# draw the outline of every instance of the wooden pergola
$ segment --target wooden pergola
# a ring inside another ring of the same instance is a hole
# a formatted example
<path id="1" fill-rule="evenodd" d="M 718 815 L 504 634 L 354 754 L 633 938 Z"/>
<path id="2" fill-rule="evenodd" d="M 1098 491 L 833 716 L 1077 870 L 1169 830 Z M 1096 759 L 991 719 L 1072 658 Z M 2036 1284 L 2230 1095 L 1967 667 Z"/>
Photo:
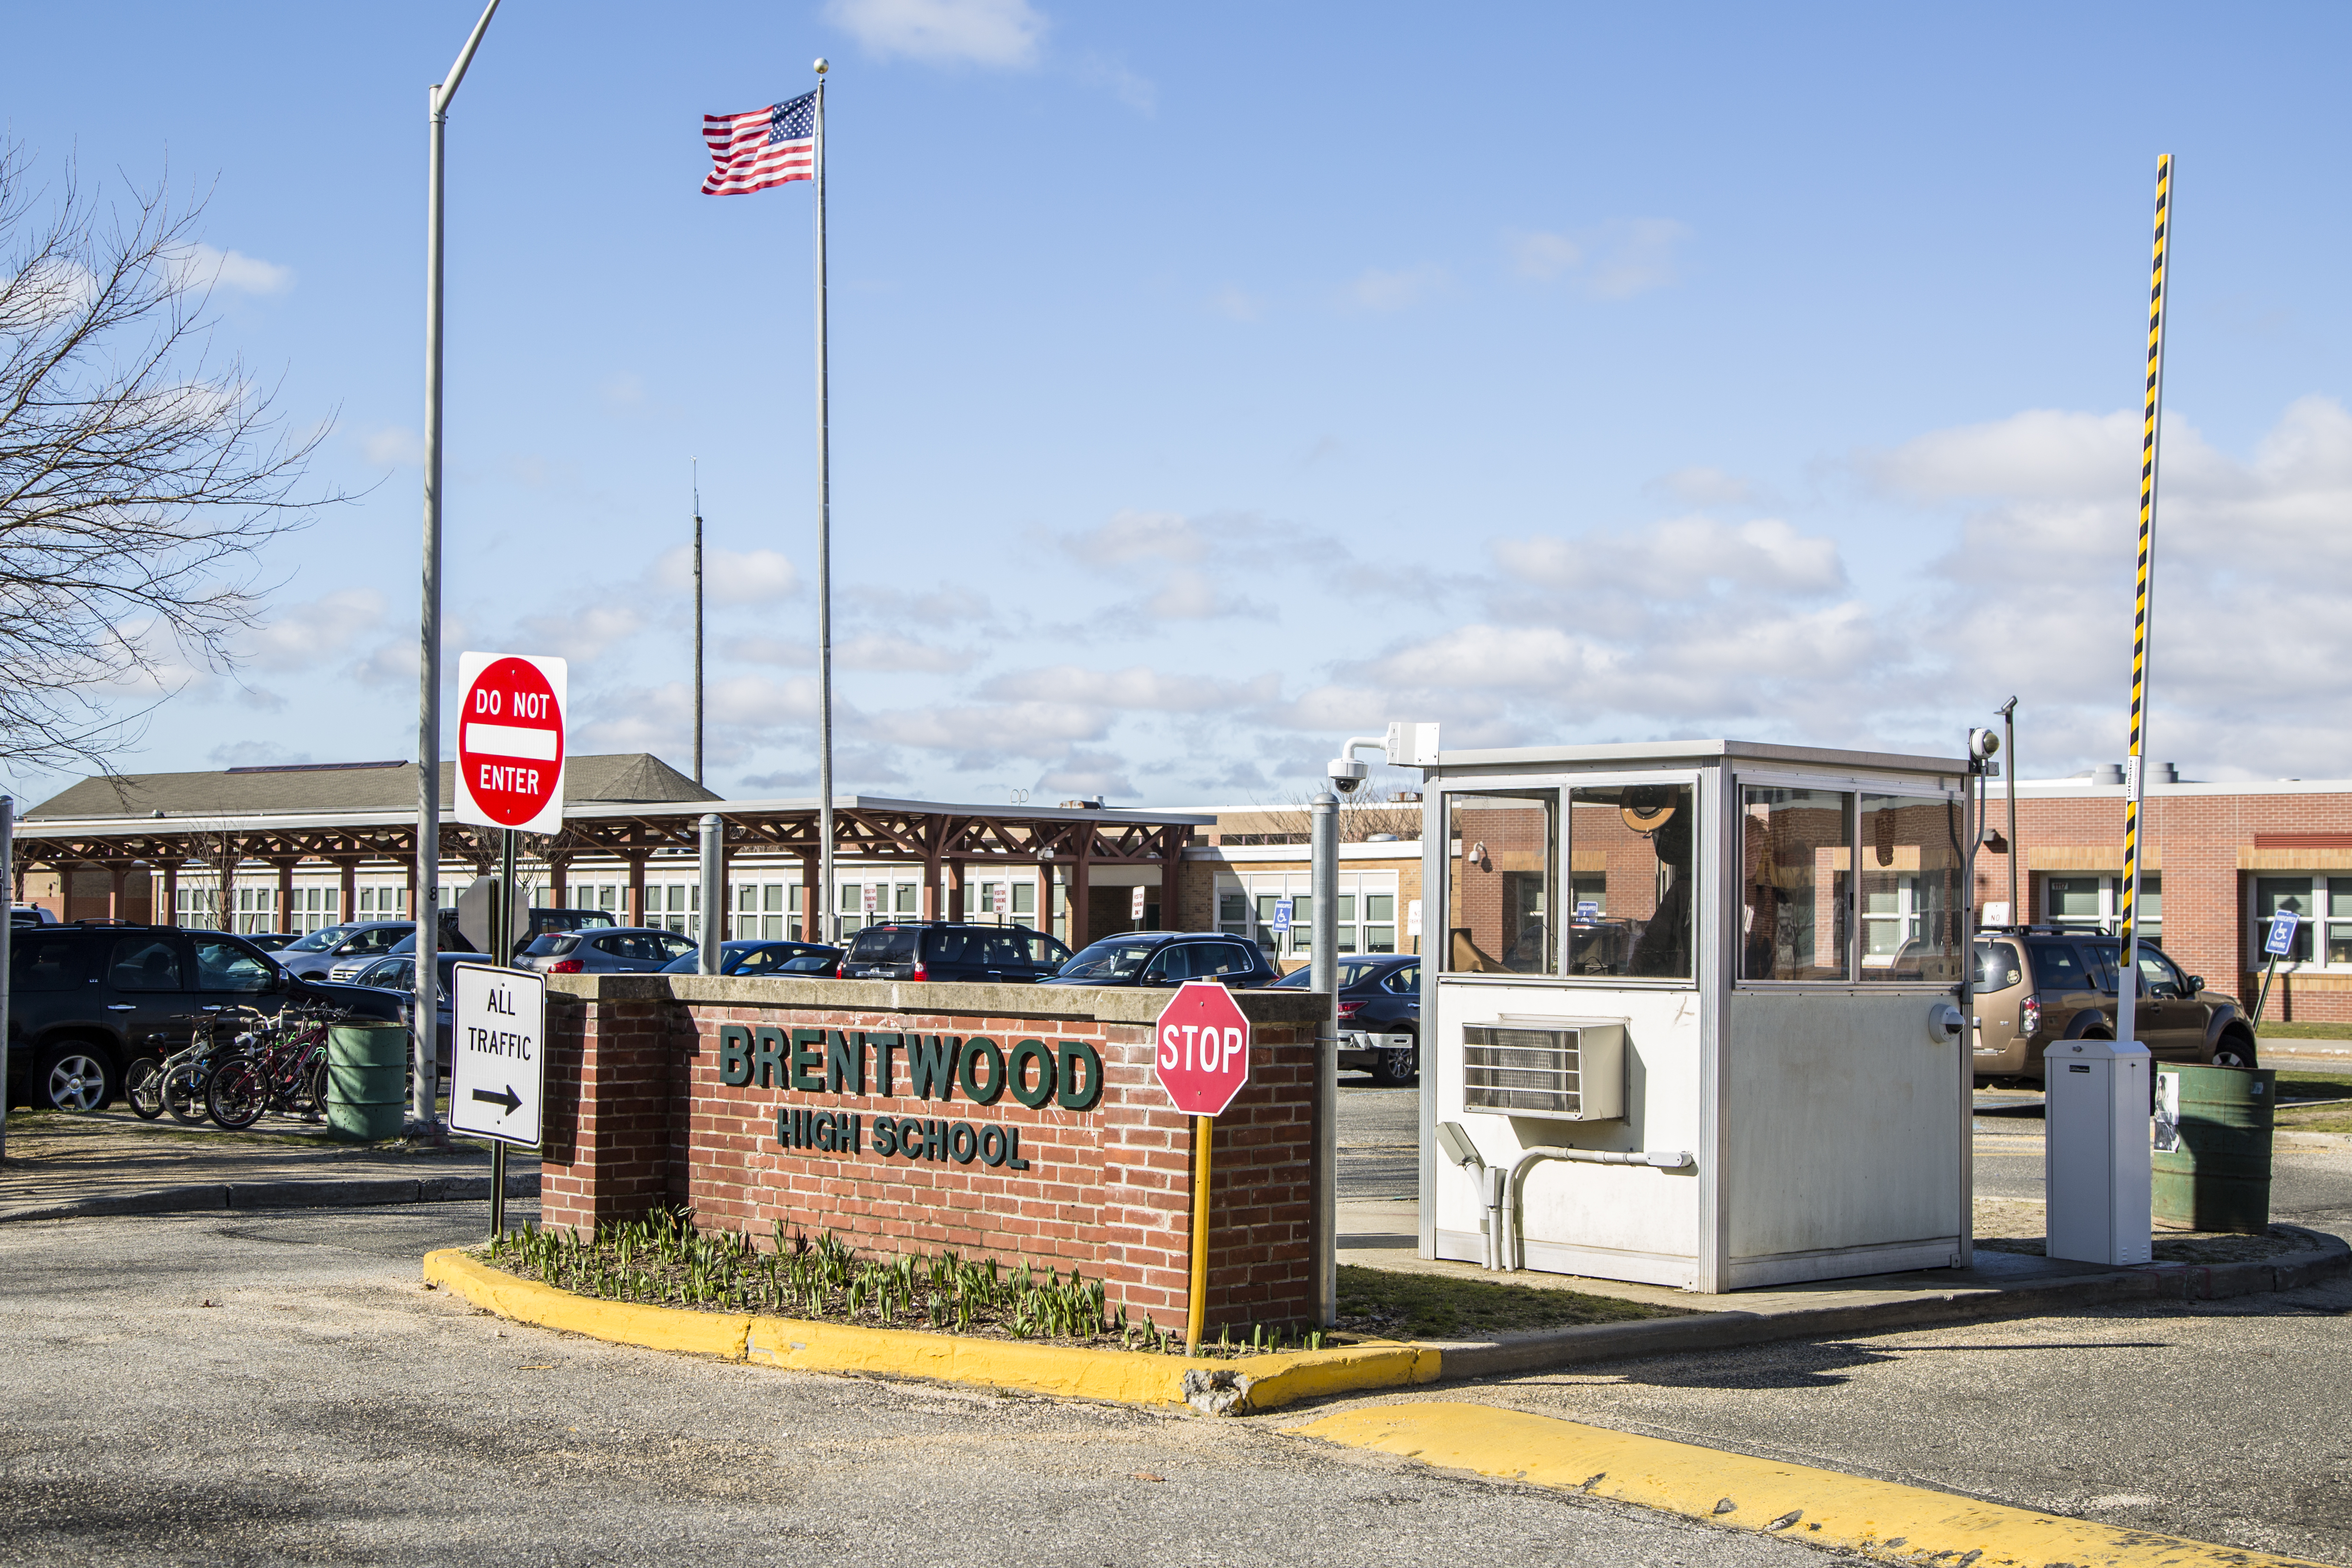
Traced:
<path id="1" fill-rule="evenodd" d="M 1161 910 L 1173 919 L 1182 849 L 1192 829 L 1212 824 L 1213 817 L 1084 808 L 992 808 L 858 796 L 838 801 L 834 812 L 835 866 L 923 866 L 923 918 L 962 919 L 966 881 L 972 871 L 1035 865 L 1061 875 L 1073 913 L 1073 945 L 1082 945 L 1090 876 L 1096 868 L 1154 867 L 1160 870 Z M 113 877 L 109 915 L 120 917 L 130 871 L 143 866 L 163 881 L 158 917 L 172 921 L 180 875 L 191 866 L 219 877 L 222 908 L 227 908 L 239 866 L 258 860 L 275 868 L 280 910 L 289 907 L 297 868 L 314 862 L 335 866 L 341 873 L 341 910 L 349 919 L 360 866 L 387 860 L 404 867 L 411 918 L 416 910 L 416 820 L 414 813 L 277 814 L 245 816 L 172 816 L 160 812 L 146 816 L 25 820 L 16 827 L 16 899 L 30 870 L 104 869 Z M 552 899 L 563 901 L 570 867 L 579 858 L 617 858 L 628 868 L 627 919 L 644 921 L 646 862 L 658 853 L 698 853 L 701 818 L 713 814 L 722 819 L 724 856 L 797 858 L 803 866 L 801 930 L 815 941 L 821 917 L 817 802 L 801 801 L 594 804 L 568 808 L 562 834 L 525 838 L 525 853 L 550 867 Z M 441 856 L 489 872 L 499 858 L 498 833 L 445 817 L 440 826 Z"/>

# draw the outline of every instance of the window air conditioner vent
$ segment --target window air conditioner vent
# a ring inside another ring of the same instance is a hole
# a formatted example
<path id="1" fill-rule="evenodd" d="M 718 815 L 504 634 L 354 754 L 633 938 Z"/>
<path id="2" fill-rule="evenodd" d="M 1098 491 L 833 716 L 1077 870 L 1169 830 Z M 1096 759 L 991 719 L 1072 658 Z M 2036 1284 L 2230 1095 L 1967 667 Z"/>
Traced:
<path id="1" fill-rule="evenodd" d="M 1583 1121 L 1622 1119 L 1625 1020 L 1591 1018 L 1508 1018 L 1465 1025 L 1465 1111 Z"/>

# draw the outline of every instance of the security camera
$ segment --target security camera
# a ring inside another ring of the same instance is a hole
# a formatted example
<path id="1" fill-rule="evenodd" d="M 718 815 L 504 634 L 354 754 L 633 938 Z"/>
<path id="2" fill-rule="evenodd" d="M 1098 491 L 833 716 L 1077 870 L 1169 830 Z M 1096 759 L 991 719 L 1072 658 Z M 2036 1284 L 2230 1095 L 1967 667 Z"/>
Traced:
<path id="1" fill-rule="evenodd" d="M 1979 761 L 1990 759 L 2000 750 L 2000 737 L 1991 728 L 1971 728 L 1969 736 L 1969 755 Z"/>
<path id="2" fill-rule="evenodd" d="M 1341 794 L 1353 794 L 1362 784 L 1368 775 L 1369 770 L 1367 764 L 1347 757 L 1333 759 L 1327 767 L 1331 784 Z"/>

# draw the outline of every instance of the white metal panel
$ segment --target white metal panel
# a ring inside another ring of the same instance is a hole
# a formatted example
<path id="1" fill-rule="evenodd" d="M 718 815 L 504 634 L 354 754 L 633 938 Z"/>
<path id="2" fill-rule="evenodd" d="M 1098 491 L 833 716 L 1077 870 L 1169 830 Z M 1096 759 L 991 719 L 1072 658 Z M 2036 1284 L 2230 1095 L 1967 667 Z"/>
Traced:
<path id="1" fill-rule="evenodd" d="M 1737 991 L 1729 997 L 1721 1054 L 1727 1152 L 1722 1189 L 1728 1213 L 1728 1253 L 1736 1274 L 1741 1262 L 1789 1254 L 1820 1254 L 1951 1240 L 1961 1234 L 1958 1043 L 1930 1044 L 1925 1027 L 1930 999 L 1916 992 L 1874 994 L 1856 987 L 1808 991 Z"/>
<path id="2" fill-rule="evenodd" d="M 2050 1258 L 2118 1265 L 2151 1262 L 2151 1157 L 2148 1114 L 2150 1056 L 2143 1043 L 2075 1040 L 2053 1044 L 2045 1057 L 2046 1122 L 2045 1177 L 2047 1253 Z"/>

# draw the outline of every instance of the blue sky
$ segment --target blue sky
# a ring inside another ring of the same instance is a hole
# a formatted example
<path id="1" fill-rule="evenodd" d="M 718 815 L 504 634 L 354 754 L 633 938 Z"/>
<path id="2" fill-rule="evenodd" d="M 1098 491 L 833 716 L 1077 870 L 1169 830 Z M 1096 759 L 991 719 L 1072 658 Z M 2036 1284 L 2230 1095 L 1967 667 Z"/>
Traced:
<path id="1" fill-rule="evenodd" d="M 839 0 L 759 8 L 506 1 L 450 118 L 447 647 L 569 657 L 575 750 L 649 749 L 686 764 L 688 468 L 698 454 L 713 561 L 710 782 L 730 795 L 801 795 L 813 788 L 813 468 L 809 188 L 705 199 L 698 118 L 799 93 L 828 56 L 840 782 L 845 789 L 977 801 L 1103 792 L 1116 804 L 1274 800 L 1310 787 L 1336 740 L 1395 717 L 1439 720 L 1450 746 L 1715 734 L 1942 751 L 2014 691 L 2028 777 L 2121 756 L 2143 308 L 2155 155 L 2180 160 L 2151 752 L 2196 778 L 2352 776 L 2344 590 L 2352 584 L 2352 322 L 2338 281 L 2352 15 L 2340 7 L 1080 6 L 1046 0 Z M 314 476 L 361 494 L 271 558 L 281 581 L 235 676 L 180 668 L 128 770 L 414 754 L 425 96 L 473 22 L 472 0 L 387 6 L 52 6 L 12 20 L 0 103 L 46 173 L 209 190 L 219 344 L 275 376 L 292 420 L 335 420 Z"/>

